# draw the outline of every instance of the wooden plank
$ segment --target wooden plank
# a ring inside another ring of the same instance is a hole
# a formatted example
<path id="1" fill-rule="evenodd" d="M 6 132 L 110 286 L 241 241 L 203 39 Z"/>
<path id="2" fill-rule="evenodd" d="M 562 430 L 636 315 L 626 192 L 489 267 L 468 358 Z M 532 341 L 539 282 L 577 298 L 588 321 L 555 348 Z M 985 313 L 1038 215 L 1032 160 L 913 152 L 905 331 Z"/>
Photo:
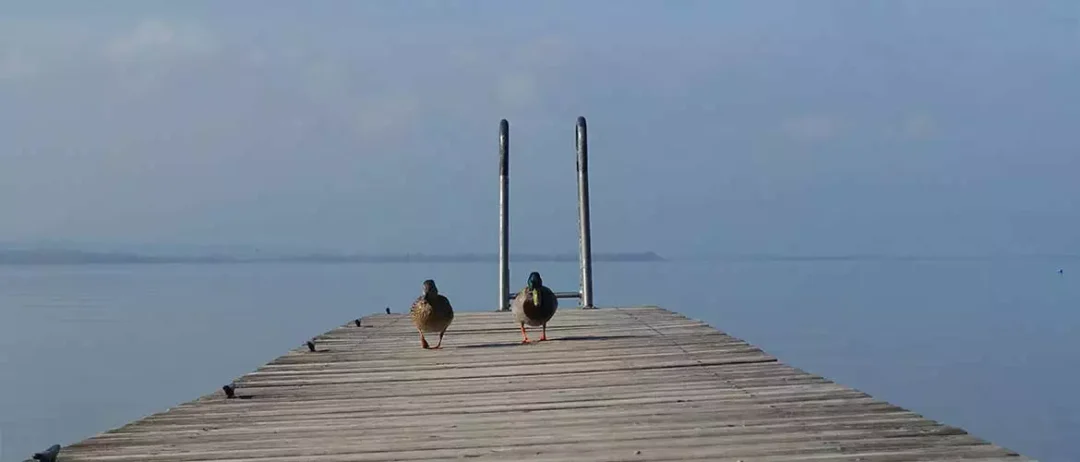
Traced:
<path id="1" fill-rule="evenodd" d="M 559 311 L 548 330 L 550 341 L 523 346 L 509 313 L 459 312 L 440 350 L 423 350 L 406 315 L 374 315 L 362 319 L 362 328 L 348 323 L 315 338 L 315 353 L 303 345 L 234 381 L 239 399 L 228 399 L 218 391 L 62 449 L 60 461 L 260 461 L 487 460 L 631 460 L 856 461 L 947 460 L 1024 461 L 1028 458 L 842 385 L 786 365 L 756 347 L 702 323 L 657 307 Z"/>

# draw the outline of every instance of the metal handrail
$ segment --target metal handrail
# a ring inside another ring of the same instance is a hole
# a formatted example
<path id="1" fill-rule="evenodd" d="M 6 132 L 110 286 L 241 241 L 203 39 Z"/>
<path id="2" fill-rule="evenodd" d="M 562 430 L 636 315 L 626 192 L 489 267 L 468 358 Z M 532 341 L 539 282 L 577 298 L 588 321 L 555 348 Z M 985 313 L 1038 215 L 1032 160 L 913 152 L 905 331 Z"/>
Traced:
<path id="1" fill-rule="evenodd" d="M 575 131 L 577 158 L 578 202 L 580 288 L 578 292 L 556 292 L 556 298 L 579 298 L 582 308 L 593 308 L 592 259 L 588 172 L 588 140 L 586 119 L 578 116 Z M 499 129 L 499 229 L 498 274 L 499 311 L 509 311 L 509 302 L 516 294 L 509 292 L 509 158 L 510 146 L 509 123 L 506 119 L 501 119 Z"/>

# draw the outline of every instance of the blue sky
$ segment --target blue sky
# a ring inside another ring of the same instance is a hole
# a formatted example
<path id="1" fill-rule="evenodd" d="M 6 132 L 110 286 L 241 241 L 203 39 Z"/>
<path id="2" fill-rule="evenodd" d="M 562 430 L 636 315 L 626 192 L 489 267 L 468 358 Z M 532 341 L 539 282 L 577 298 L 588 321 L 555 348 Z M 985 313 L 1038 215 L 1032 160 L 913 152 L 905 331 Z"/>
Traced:
<path id="1" fill-rule="evenodd" d="M 578 114 L 590 119 L 594 249 L 604 251 L 651 249 L 666 254 L 759 252 L 809 254 L 877 252 L 911 254 L 1076 253 L 1080 245 L 1080 151 L 1075 133 L 1080 117 L 1080 6 L 1071 1 L 697 1 L 661 2 L 327 1 L 306 3 L 273 1 L 5 2 L 0 11 L 0 242 L 66 240 L 87 242 L 222 245 L 428 252 L 495 251 L 498 120 L 509 118 L 512 131 L 512 247 L 520 251 L 574 251 L 576 220 L 573 125 Z"/>

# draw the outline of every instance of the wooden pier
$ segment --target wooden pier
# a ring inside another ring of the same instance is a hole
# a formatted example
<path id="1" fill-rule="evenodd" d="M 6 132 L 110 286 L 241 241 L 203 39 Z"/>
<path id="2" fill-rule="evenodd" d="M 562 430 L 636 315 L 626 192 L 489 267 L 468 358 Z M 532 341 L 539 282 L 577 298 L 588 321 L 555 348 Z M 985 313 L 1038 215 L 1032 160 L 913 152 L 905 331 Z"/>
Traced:
<path id="1" fill-rule="evenodd" d="M 590 461 L 682 460 L 777 461 L 910 461 L 921 460 L 1024 461 L 1031 459 L 821 377 L 790 367 L 759 349 L 702 323 L 657 307 L 584 310 L 563 308 L 548 328 L 549 341 L 523 346 L 509 312 L 459 312 L 440 350 L 422 350 L 407 314 L 373 315 L 334 329 L 314 340 L 315 352 L 305 345 L 234 381 L 234 399 L 219 391 L 62 449 L 59 461 L 267 461 L 311 461 L 328 462 L 406 460 L 427 461 L 471 460 Z"/>

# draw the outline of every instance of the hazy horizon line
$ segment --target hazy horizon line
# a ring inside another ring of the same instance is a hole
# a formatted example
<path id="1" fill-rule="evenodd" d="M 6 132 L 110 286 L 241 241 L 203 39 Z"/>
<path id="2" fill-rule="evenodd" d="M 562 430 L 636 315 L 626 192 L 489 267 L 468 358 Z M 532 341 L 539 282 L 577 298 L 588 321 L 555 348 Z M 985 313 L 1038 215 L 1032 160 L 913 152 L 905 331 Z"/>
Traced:
<path id="1" fill-rule="evenodd" d="M 238 263 L 432 263 L 437 262 L 460 263 L 497 261 L 498 254 L 490 252 L 466 252 L 435 254 L 420 252 L 384 252 L 380 253 L 326 252 L 269 253 L 259 254 L 242 254 L 223 252 L 205 253 L 169 254 L 138 252 L 106 251 L 60 248 L 34 248 L 30 249 L 0 249 L 0 265 L 75 264 L 144 264 L 177 263 L 227 264 Z M 665 261 L 664 257 L 652 251 L 634 252 L 593 252 L 593 261 L 620 261 L 624 262 Z M 510 261 L 576 262 L 580 258 L 577 253 L 557 253 L 511 252 Z"/>
<path id="2" fill-rule="evenodd" d="M 245 253 L 215 252 L 178 254 L 124 251 L 103 251 L 72 248 L 3 248 L 0 244 L 0 265 L 101 264 L 159 264 L 180 263 L 203 264 L 285 263 L 494 263 L 499 260 L 496 252 L 427 253 L 423 252 L 381 252 L 377 253 L 320 251 L 312 252 Z M 1034 259 L 1073 260 L 1080 259 L 1080 254 L 1048 253 L 932 254 L 843 253 L 799 254 L 761 252 L 680 254 L 663 256 L 653 251 L 627 251 L 623 252 L 593 252 L 592 259 L 597 262 L 657 263 L 663 262 L 814 262 L 887 261 L 977 261 L 1011 259 Z M 510 252 L 509 259 L 516 262 L 578 262 L 579 254 L 575 252 Z"/>

